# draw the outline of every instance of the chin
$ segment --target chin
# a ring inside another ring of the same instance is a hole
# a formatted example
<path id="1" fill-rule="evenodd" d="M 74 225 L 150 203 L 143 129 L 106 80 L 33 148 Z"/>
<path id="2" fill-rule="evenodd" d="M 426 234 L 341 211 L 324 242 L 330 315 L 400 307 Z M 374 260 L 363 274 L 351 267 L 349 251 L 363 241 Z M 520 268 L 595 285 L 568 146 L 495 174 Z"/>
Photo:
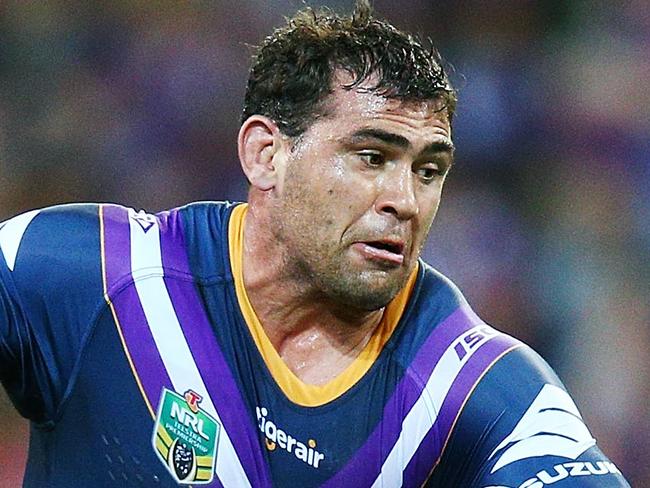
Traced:
<path id="1" fill-rule="evenodd" d="M 336 302 L 343 303 L 358 310 L 369 311 L 374 311 L 382 308 L 388 305 L 400 291 L 405 284 L 405 280 L 387 279 L 380 280 L 374 279 L 363 279 L 363 277 L 359 277 L 360 279 L 341 281 L 329 290 L 329 294 Z"/>
<path id="2" fill-rule="evenodd" d="M 369 312 L 379 310 L 387 306 L 391 302 L 395 295 L 369 295 L 367 294 L 363 296 L 349 297 L 349 305 L 357 309 Z"/>

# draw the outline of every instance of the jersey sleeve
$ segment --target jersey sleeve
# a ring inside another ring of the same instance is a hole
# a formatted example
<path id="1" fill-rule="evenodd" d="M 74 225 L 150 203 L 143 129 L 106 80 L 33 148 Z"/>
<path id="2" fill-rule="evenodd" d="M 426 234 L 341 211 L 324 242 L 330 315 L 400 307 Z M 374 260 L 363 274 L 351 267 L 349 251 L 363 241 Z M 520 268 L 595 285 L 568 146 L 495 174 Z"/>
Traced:
<path id="1" fill-rule="evenodd" d="M 437 471 L 429 486 L 448 486 L 444 480 L 458 480 L 452 485 L 476 488 L 520 488 L 629 487 L 618 468 L 601 452 L 573 401 L 558 378 L 546 362 L 527 346 L 518 348 L 501 358 L 484 376 L 469 399 L 458 420 L 440 464 L 443 469 Z"/>
<path id="2" fill-rule="evenodd" d="M 29 212 L 4 222 L 0 227 L 0 379 L 14 404 L 22 415 L 41 425 L 55 422 L 74 378 L 76 368 L 95 315 L 102 304 L 103 294 L 100 253 L 99 205 L 77 204 L 60 206 Z"/>

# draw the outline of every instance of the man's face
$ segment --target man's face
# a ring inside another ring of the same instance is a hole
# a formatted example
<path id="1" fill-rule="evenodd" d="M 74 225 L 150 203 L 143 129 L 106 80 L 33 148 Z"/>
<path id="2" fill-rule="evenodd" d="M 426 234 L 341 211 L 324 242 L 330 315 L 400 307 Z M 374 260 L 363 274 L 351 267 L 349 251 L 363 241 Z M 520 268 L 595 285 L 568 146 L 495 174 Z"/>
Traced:
<path id="1" fill-rule="evenodd" d="M 415 265 L 439 204 L 444 181 L 453 159 L 451 132 L 446 112 L 433 102 L 403 102 L 360 91 L 338 89 L 329 97 L 328 115 L 315 121 L 284 155 L 284 171 L 277 186 L 278 198 L 273 217 L 277 226 L 275 237 L 286 246 L 288 263 L 296 276 L 337 302 L 363 310 L 375 310 L 387 305 L 403 287 Z"/>

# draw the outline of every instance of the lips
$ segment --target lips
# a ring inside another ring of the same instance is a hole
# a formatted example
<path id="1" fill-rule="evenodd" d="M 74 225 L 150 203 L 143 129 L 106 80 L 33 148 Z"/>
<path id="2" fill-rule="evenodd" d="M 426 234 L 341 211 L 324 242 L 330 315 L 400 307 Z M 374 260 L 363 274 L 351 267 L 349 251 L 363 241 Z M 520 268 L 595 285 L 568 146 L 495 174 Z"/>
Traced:
<path id="1" fill-rule="evenodd" d="M 401 265 L 404 261 L 404 242 L 398 239 L 382 239 L 355 243 L 353 247 L 366 258 L 371 260 L 385 263 L 391 265 Z"/>
<path id="2" fill-rule="evenodd" d="M 374 241 L 365 242 L 366 245 L 382 250 L 388 251 L 388 252 L 401 255 L 404 247 L 404 245 L 401 241 L 393 240 L 380 240 Z"/>

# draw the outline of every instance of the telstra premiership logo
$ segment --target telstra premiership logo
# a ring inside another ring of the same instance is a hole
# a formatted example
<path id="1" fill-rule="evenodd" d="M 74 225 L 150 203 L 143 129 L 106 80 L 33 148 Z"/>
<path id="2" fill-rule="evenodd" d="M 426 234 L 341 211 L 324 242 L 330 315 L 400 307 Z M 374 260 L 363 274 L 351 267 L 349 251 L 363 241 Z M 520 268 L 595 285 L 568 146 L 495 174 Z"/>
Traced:
<path id="1" fill-rule="evenodd" d="M 218 440 L 221 426 L 217 420 L 199 406 L 203 398 L 193 390 L 189 390 L 182 396 L 173 391 L 163 388 L 152 439 L 152 443 L 156 453 L 176 481 L 181 484 L 208 484 L 213 480 Z"/>

